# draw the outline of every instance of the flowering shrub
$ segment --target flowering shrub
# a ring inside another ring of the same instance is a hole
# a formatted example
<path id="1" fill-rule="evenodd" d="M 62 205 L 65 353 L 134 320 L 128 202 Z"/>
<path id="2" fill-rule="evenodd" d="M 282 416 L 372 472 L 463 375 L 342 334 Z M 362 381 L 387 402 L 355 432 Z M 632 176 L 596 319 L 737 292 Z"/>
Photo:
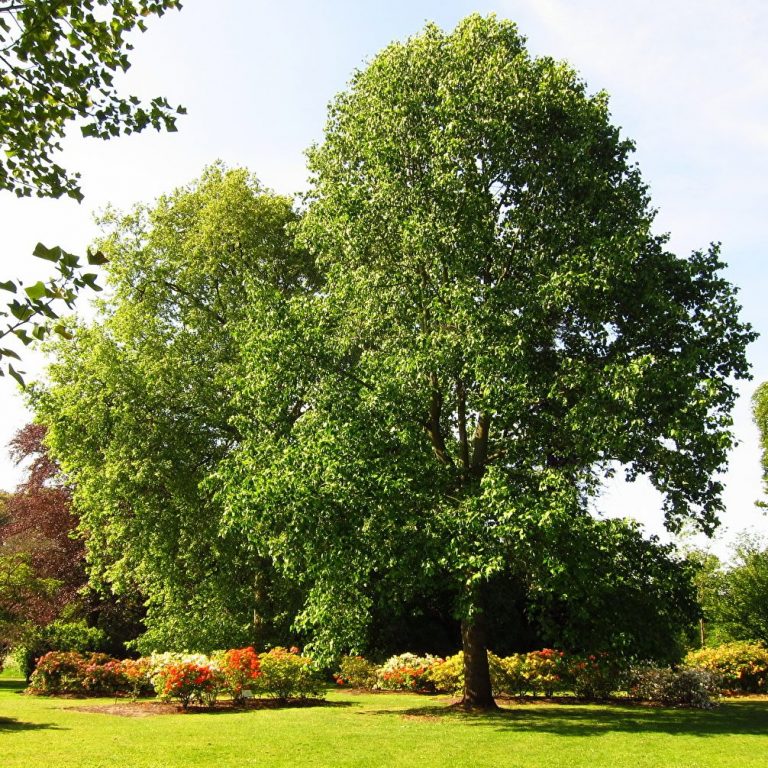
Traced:
<path id="1" fill-rule="evenodd" d="M 647 666 L 632 670 L 629 691 L 634 698 L 666 704 L 680 704 L 698 708 L 707 709 L 714 706 L 713 699 L 719 695 L 720 683 L 719 676 L 709 670 L 698 668 L 684 668 L 677 671 L 666 668 Z"/>
<path id="2" fill-rule="evenodd" d="M 452 656 L 434 659 L 427 671 L 427 677 L 436 692 L 455 694 L 462 691 L 464 683 L 464 666 L 463 651 Z"/>
<path id="3" fill-rule="evenodd" d="M 185 710 L 189 705 L 193 700 L 210 706 L 215 703 L 222 681 L 218 671 L 208 664 L 198 664 L 191 662 L 170 663 L 163 667 L 155 677 L 155 689 L 162 698 L 178 699 Z"/>
<path id="4" fill-rule="evenodd" d="M 562 689 L 564 681 L 567 676 L 568 670 L 565 654 L 561 651 L 546 648 L 539 651 L 534 651 L 527 654 L 525 659 L 524 672 L 530 688 L 534 693 L 543 692 L 545 696 L 550 697 L 554 695 L 555 690 Z"/>
<path id="5" fill-rule="evenodd" d="M 32 675 L 29 689 L 31 693 L 48 695 L 55 694 L 113 694 L 126 690 L 128 683 L 122 671 L 121 662 L 105 654 L 96 653 L 82 654 L 74 651 L 68 652 L 54 652 L 46 654 L 39 659 L 35 670 Z"/>
<path id="6" fill-rule="evenodd" d="M 380 688 L 390 690 L 399 690 L 420 691 L 424 692 L 433 691 L 434 687 L 429 675 L 429 670 L 439 659 L 431 655 L 420 657 L 410 653 L 404 653 L 390 658 L 377 670 L 378 684 Z"/>
<path id="7" fill-rule="evenodd" d="M 606 698 L 616 691 L 625 689 L 627 681 L 627 666 L 618 658 L 605 653 L 582 656 L 573 656 L 568 664 L 570 676 L 574 692 L 579 698 L 590 699 L 602 699 Z"/>
<path id="8" fill-rule="evenodd" d="M 260 674 L 254 682 L 253 689 L 257 692 L 283 700 L 294 697 L 305 698 L 309 696 L 320 696 L 323 692 L 322 682 L 312 664 L 311 658 L 300 655 L 298 648 L 287 649 L 280 647 L 275 647 L 268 652 L 261 654 L 259 658 L 260 666 Z"/>
<path id="9" fill-rule="evenodd" d="M 371 689 L 375 688 L 378 682 L 376 665 L 360 656 L 348 656 L 341 657 L 339 673 L 334 677 L 339 685 L 349 685 L 356 688 Z"/>
<path id="10" fill-rule="evenodd" d="M 495 690 L 515 696 L 523 696 L 531 687 L 529 679 L 527 660 L 527 654 L 515 654 L 498 659 L 499 669 L 497 680 L 494 680 L 492 666 L 492 683 Z"/>
<path id="11" fill-rule="evenodd" d="M 146 657 L 138 659 L 125 659 L 120 662 L 121 666 L 121 672 L 126 684 L 126 689 L 134 699 L 142 695 L 150 694 L 154 691 L 150 674 L 151 670 L 150 663 L 150 659 Z"/>
<path id="12" fill-rule="evenodd" d="M 234 703 L 240 703 L 244 697 L 244 691 L 250 689 L 261 673 L 259 656 L 252 646 L 239 649 L 232 649 L 218 654 L 215 660 L 221 675 L 225 689 L 232 697 Z"/>
<path id="13" fill-rule="evenodd" d="M 685 658 L 686 666 L 706 669 L 719 675 L 724 689 L 732 691 L 760 693 L 768 691 L 768 650 L 760 643 L 731 642 L 712 648 L 706 648 L 689 652 Z"/>

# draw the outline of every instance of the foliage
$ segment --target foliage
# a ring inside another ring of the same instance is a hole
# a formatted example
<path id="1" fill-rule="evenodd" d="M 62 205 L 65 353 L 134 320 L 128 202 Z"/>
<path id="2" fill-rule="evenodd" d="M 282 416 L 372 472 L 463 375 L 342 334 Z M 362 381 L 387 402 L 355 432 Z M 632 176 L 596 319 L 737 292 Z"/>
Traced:
<path id="1" fill-rule="evenodd" d="M 500 690 L 511 695 L 522 696 L 530 689 L 539 686 L 531 686 L 530 677 L 527 661 L 527 655 L 522 653 L 500 658 L 501 673 L 498 681 L 494 687 L 495 690 Z"/>
<path id="2" fill-rule="evenodd" d="M 135 699 L 142 695 L 150 694 L 154 692 L 151 676 L 151 664 L 150 659 L 146 657 L 136 659 L 132 659 L 128 658 L 121 661 L 121 672 L 125 680 L 127 689 L 133 699 Z"/>
<path id="3" fill-rule="evenodd" d="M 435 691 L 452 694 L 460 693 L 464 685 L 464 653 L 460 651 L 456 654 L 443 658 L 434 659 L 428 668 L 428 678 Z"/>
<path id="4" fill-rule="evenodd" d="M 300 654 L 297 648 L 286 649 L 281 647 L 276 647 L 259 655 L 260 673 L 253 686 L 253 691 L 278 699 L 318 697 L 323 695 L 323 684 L 311 658 Z"/>
<path id="5" fill-rule="evenodd" d="M 329 655 L 360 646 L 370 607 L 380 593 L 395 599 L 416 593 L 428 581 L 439 579 L 453 594 L 455 611 L 474 647 L 483 648 L 482 617 L 489 581 L 512 566 L 522 582 L 534 568 L 561 568 L 560 559 L 540 561 L 551 529 L 586 516 L 586 502 L 617 461 L 631 479 L 644 473 L 663 495 L 667 526 L 675 530 L 687 518 L 711 532 L 723 503 L 716 473 L 723 469 L 732 439 L 730 413 L 735 397 L 734 380 L 749 375 L 744 348 L 755 335 L 739 320 L 734 288 L 721 276 L 723 265 L 716 245 L 683 259 L 667 251 L 665 239 L 651 234 L 653 215 L 646 186 L 631 159 L 632 146 L 611 123 L 606 94 L 590 95 L 571 68 L 548 58 L 531 58 L 513 23 L 471 15 L 449 35 L 430 25 L 419 36 L 384 49 L 331 105 L 323 143 L 308 152 L 312 181 L 299 238 L 316 255 L 325 279 L 321 292 L 283 296 L 274 305 L 255 299 L 241 331 L 243 365 L 237 384 L 239 444 L 220 469 L 228 532 L 237 531 L 307 589 L 301 621 Z M 483 684 L 466 693 L 468 705 L 493 705 L 481 653 L 474 655 Z"/>
<path id="6" fill-rule="evenodd" d="M 572 683 L 574 692 L 578 697 L 593 700 L 605 699 L 617 691 L 626 689 L 627 681 L 628 665 L 623 659 L 605 653 L 571 657 L 568 661 L 569 676 Z"/>
<path id="7" fill-rule="evenodd" d="M 724 564 L 714 555 L 699 551 L 690 552 L 687 557 L 695 565 L 697 590 L 705 621 L 701 645 L 716 646 L 733 641 L 752 641 L 768 643 L 768 546 L 760 537 L 743 534 L 734 545 L 730 562 Z"/>
<path id="8" fill-rule="evenodd" d="M 72 483 L 81 534 L 87 541 L 91 583 L 120 595 L 140 593 L 147 602 L 146 633 L 135 647 L 145 654 L 158 648 L 211 650 L 236 644 L 285 640 L 295 598 L 290 585 L 275 573 L 271 558 L 235 532 L 221 532 L 222 507 L 207 480 L 239 442 L 233 384 L 242 364 L 234 331 L 248 307 L 247 286 L 287 294 L 311 282 L 311 261 L 292 246 L 285 228 L 297 220 L 290 200 L 265 190 L 250 173 L 215 165 L 205 170 L 201 178 L 148 206 L 138 206 L 130 213 L 107 212 L 102 221 L 104 234 L 98 245 L 109 258 L 108 277 L 111 294 L 93 325 L 80 327 L 72 340 L 59 342 L 49 374 L 50 386 L 32 394 L 39 421 L 48 427 L 48 444 Z"/>
<path id="9" fill-rule="evenodd" d="M 9 495 L 5 503 L 5 521 L 0 527 L 0 542 L 14 539 L 23 545 L 36 576 L 43 579 L 55 579 L 59 587 L 52 593 L 29 598 L 24 605 L 24 619 L 38 625 L 46 624 L 58 616 L 65 607 L 77 599 L 77 593 L 85 583 L 83 541 L 72 536 L 77 523 L 71 511 L 71 491 L 57 463 L 51 459 L 44 444 L 46 428 L 38 424 L 28 424 L 17 432 L 9 445 L 11 456 L 17 466 L 23 467 L 23 479 L 14 492 Z"/>
<path id="10" fill-rule="evenodd" d="M 430 655 L 422 656 L 407 652 L 389 658 L 377 671 L 378 685 L 382 689 L 391 690 L 429 691 L 433 689 L 430 671 L 432 665 L 436 662 L 436 658 Z"/>
<path id="11" fill-rule="evenodd" d="M 699 668 L 683 668 L 676 670 L 651 666 L 646 666 L 633 669 L 631 675 L 630 695 L 644 701 L 658 702 L 667 705 L 684 705 L 696 708 L 709 709 L 714 706 L 713 700 L 720 696 L 720 676 L 708 670 Z"/>
<path id="12" fill-rule="evenodd" d="M 135 96 L 122 97 L 117 91 L 114 76 L 129 69 L 130 34 L 134 29 L 145 30 L 147 17 L 163 15 L 166 10 L 180 7 L 180 0 L 23 0 L 19 2 L 6 0 L 0 4 L 0 76 L 3 82 L 3 100 L 0 113 L 3 159 L 0 163 L 0 189 L 10 190 L 21 196 L 59 197 L 65 194 L 78 200 L 82 199 L 77 176 L 71 176 L 53 160 L 53 153 L 61 149 L 60 141 L 71 122 L 79 124 L 83 135 L 106 139 L 125 133 L 139 132 L 149 126 L 175 131 L 175 114 L 184 113 L 182 108 L 172 109 L 165 98 L 154 98 L 149 105 L 142 105 Z"/>
<path id="13" fill-rule="evenodd" d="M 155 679 L 155 688 L 159 696 L 170 699 L 177 699 L 185 710 L 194 701 L 210 706 L 215 703 L 221 683 L 220 675 L 216 669 L 207 664 L 182 663 L 164 665 Z"/>
<path id="14" fill-rule="evenodd" d="M 37 576 L 31 562 L 31 557 L 25 548 L 20 547 L 19 542 L 13 539 L 3 542 L 3 550 L 0 554 L 0 655 L 5 656 L 10 648 L 22 641 L 33 628 L 26 615 L 26 605 L 37 600 L 49 598 L 59 586 L 58 581 Z"/>
<path id="15" fill-rule="evenodd" d="M 758 641 L 768 645 L 768 546 L 765 541 L 754 538 L 743 537 L 735 548 L 735 556 L 733 562 L 723 575 L 720 581 L 721 594 L 717 606 L 717 621 L 734 639 Z"/>
<path id="16" fill-rule="evenodd" d="M 525 664 L 526 673 L 529 683 L 535 694 L 540 692 L 549 697 L 553 696 L 556 689 L 560 688 L 567 670 L 565 654 L 561 651 L 546 648 L 539 651 L 533 651 L 527 654 Z"/>
<path id="17" fill-rule="evenodd" d="M 213 658 L 223 679 L 224 686 L 232 698 L 234 703 L 242 702 L 246 690 L 249 690 L 261 674 L 259 656 L 252 646 L 245 648 L 228 650 Z"/>
<path id="18" fill-rule="evenodd" d="M 83 654 L 76 651 L 53 651 L 41 656 L 31 677 L 29 692 L 40 695 L 75 694 L 88 695 L 113 694 L 124 689 L 125 682 L 120 661 L 101 653 Z"/>
<path id="19" fill-rule="evenodd" d="M 602 652 L 617 656 L 675 663 L 683 656 L 682 640 L 685 632 L 698 620 L 700 609 L 693 580 L 695 569 L 691 562 L 679 555 L 672 544 L 662 545 L 657 536 L 645 537 L 641 527 L 636 521 L 625 519 L 600 520 L 588 517 L 573 519 L 552 528 L 546 544 L 546 558 L 539 569 L 532 569 L 529 579 L 528 612 L 541 628 L 542 639 L 568 648 L 574 652 Z"/>
<path id="20" fill-rule="evenodd" d="M 103 630 L 89 626 L 83 619 L 75 620 L 65 618 L 55 620 L 46 625 L 29 629 L 15 646 L 14 654 L 25 677 L 29 680 L 39 658 L 51 651 L 77 652 L 79 653 L 103 651 L 106 643 L 106 636 Z"/>
<path id="21" fill-rule="evenodd" d="M 698 639 L 697 646 L 716 646 L 734 639 L 728 630 L 719 619 L 724 597 L 724 580 L 727 570 L 725 566 L 716 555 L 704 550 L 692 549 L 686 553 L 686 558 L 694 570 L 693 580 L 701 613 L 699 624 L 690 634 Z"/>
<path id="22" fill-rule="evenodd" d="M 716 647 L 699 649 L 688 653 L 685 658 L 685 664 L 690 667 L 706 669 L 720 676 L 725 690 L 759 693 L 768 692 L 768 650 L 763 644 L 740 642 L 731 642 Z"/>
<path id="23" fill-rule="evenodd" d="M 378 682 L 377 671 L 376 665 L 360 656 L 344 655 L 339 662 L 339 670 L 335 678 L 339 685 L 348 685 L 356 688 L 367 689 L 371 689 L 375 688 Z"/>
<path id="24" fill-rule="evenodd" d="M 60 314 L 64 308 L 72 310 L 78 294 L 85 288 L 100 291 L 97 273 L 88 270 L 91 266 L 104 264 L 105 259 L 102 253 L 88 251 L 85 264 L 81 263 L 81 258 L 56 246 L 49 248 L 39 242 L 33 252 L 33 256 L 55 263 L 55 274 L 46 281 L 40 281 L 25 287 L 21 281 L 0 281 L 0 290 L 16 295 L 0 312 L 0 319 L 4 319 L 0 331 L 0 377 L 8 374 L 24 387 L 24 372 L 14 366 L 11 360 L 21 360 L 20 354 L 11 346 L 28 345 L 52 335 L 68 339 L 72 334 L 67 322 Z"/>
<path id="25" fill-rule="evenodd" d="M 768 494 L 768 382 L 763 382 L 755 391 L 752 398 L 753 416 L 759 431 L 760 436 L 761 458 L 762 474 L 764 487 L 764 491 Z M 758 506 L 766 506 L 765 501 L 759 501 Z"/>
<path id="26" fill-rule="evenodd" d="M 70 174 L 54 160 L 65 132 L 70 125 L 79 125 L 83 135 L 107 139 L 118 135 L 139 132 L 150 126 L 175 131 L 176 115 L 184 112 L 183 108 L 172 109 L 165 98 L 157 97 L 144 106 L 135 96 L 121 96 L 115 85 L 115 76 L 129 69 L 130 35 L 135 30 L 145 31 L 148 18 L 181 6 L 179 0 L 4 0 L 0 5 L 0 81 L 3 95 L 0 107 L 0 188 L 22 196 L 59 197 L 63 195 L 82 200 L 78 174 Z M 0 331 L 0 377 L 7 372 L 23 384 L 22 374 L 9 360 L 20 358 L 17 352 L 6 345 L 12 338 L 26 345 L 53 332 L 67 337 L 70 333 L 60 317 L 61 306 L 72 309 L 77 293 L 85 288 L 98 289 L 97 276 L 86 267 L 105 263 L 103 254 L 89 252 L 84 266 L 80 258 L 57 247 L 48 248 L 38 242 L 33 255 L 54 262 L 57 273 L 48 280 L 25 286 L 12 280 L 0 282 L 0 289 L 17 294 L 0 316 L 11 318 Z"/>

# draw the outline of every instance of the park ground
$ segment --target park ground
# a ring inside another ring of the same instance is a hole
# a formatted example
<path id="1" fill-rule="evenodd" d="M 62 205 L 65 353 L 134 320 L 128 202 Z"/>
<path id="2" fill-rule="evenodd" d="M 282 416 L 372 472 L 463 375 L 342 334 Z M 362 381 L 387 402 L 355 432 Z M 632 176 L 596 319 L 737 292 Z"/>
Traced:
<path id="1" fill-rule="evenodd" d="M 98 711 L 115 704 L 114 699 L 64 699 L 24 696 L 23 683 L 11 669 L 0 675 L 0 765 L 4 768 L 193 768 L 197 767 L 234 768 L 347 768 L 463 766 L 467 768 L 580 768 L 639 768 L 662 766 L 669 768 L 765 768 L 768 751 L 768 697 L 727 699 L 713 711 L 637 706 L 505 702 L 499 714 L 471 715 L 449 709 L 449 699 L 411 694 L 362 694 L 341 690 L 331 690 L 324 705 L 209 713 L 181 713 L 128 716 Z"/>

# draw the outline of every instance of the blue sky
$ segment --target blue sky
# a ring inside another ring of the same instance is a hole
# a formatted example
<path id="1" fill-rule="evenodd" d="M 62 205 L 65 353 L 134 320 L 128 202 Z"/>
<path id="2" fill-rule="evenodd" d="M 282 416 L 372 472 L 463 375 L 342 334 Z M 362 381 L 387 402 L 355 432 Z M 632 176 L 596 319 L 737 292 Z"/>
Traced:
<path id="1" fill-rule="evenodd" d="M 494 13 L 517 22 L 533 53 L 567 60 L 594 91 L 604 89 L 610 94 L 613 119 L 637 145 L 636 156 L 658 210 L 657 231 L 671 233 L 671 248 L 683 255 L 712 241 L 722 241 L 730 279 L 740 287 L 745 318 L 766 335 L 749 349 L 756 381 L 745 383 L 735 415 L 735 430 L 742 444 L 734 451 L 728 476 L 722 541 L 745 527 L 768 533 L 768 520 L 753 505 L 760 492 L 757 434 L 750 417 L 749 398 L 757 382 L 768 379 L 768 275 L 764 257 L 768 213 L 768 4 L 760 0 L 612 0 L 510 0 L 496 3 L 442 2 L 349 2 L 345 0 L 265 2 L 261 0 L 186 0 L 183 10 L 153 21 L 147 33 L 138 37 L 124 88 L 145 97 L 161 94 L 189 109 L 176 134 L 144 134 L 103 143 L 79 138 L 77 130 L 66 143 L 63 165 L 81 171 L 85 202 L 16 200 L 9 194 L 0 195 L 1 222 L 0 277 L 44 277 L 46 265 L 28 256 L 38 240 L 82 253 L 94 234 L 91 214 L 109 202 L 123 208 L 152 198 L 196 177 L 204 165 L 217 159 L 253 170 L 265 184 L 284 194 L 302 190 L 305 180 L 303 149 L 321 139 L 327 103 L 359 68 L 389 42 L 415 34 L 430 20 L 449 30 L 467 13 Z M 612 486 L 597 505 L 608 514 L 634 514 L 653 531 L 660 530 L 659 500 L 644 483 Z M 5 444 L 28 417 L 8 380 L 0 380 L 0 443 Z M 18 476 L 7 458 L 0 454 L 0 487 L 11 488 Z M 35 357 L 27 360 L 27 370 L 40 370 Z"/>

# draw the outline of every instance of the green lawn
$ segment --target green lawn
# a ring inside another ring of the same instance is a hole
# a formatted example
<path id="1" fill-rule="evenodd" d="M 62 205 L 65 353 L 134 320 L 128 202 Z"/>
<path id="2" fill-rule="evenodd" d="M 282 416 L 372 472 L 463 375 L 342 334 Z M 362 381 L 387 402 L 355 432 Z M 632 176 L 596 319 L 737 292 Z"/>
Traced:
<path id="1" fill-rule="evenodd" d="M 467 768 L 557 767 L 613 768 L 654 766 L 696 768 L 765 766 L 768 749 L 768 699 L 730 700 L 713 712 L 619 706 L 520 704 L 495 715 L 470 716 L 446 710 L 444 699 L 403 694 L 358 695 L 333 690 L 326 706 L 209 714 L 176 714 L 138 718 L 75 711 L 76 707 L 114 700 L 65 700 L 22 696 L 22 684 L 7 673 L 0 677 L 0 767 L 5 768 L 165 768 L 207 766 L 218 768 L 261 766 L 294 768 L 329 767 L 463 766 Z"/>

